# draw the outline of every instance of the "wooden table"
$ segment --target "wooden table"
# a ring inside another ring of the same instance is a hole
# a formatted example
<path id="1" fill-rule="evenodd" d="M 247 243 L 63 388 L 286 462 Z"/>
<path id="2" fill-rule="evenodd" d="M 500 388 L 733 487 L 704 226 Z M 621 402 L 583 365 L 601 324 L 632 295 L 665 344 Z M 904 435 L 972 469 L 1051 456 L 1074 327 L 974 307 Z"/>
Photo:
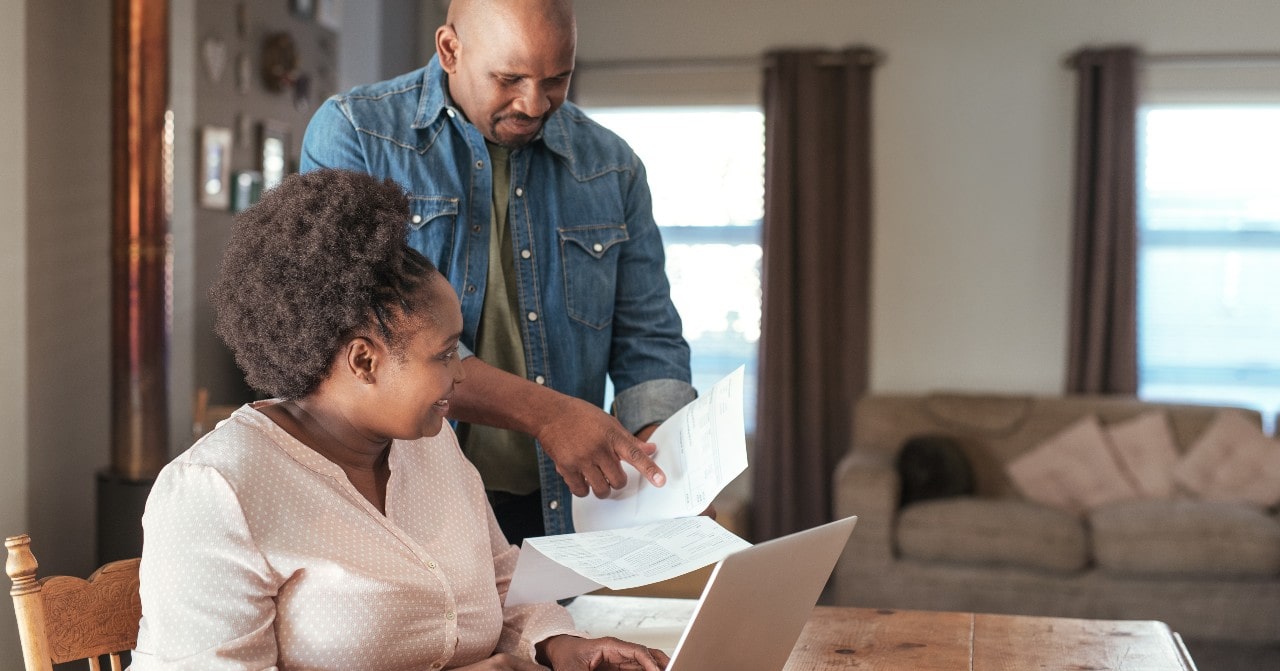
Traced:
<path id="1" fill-rule="evenodd" d="M 1147 671 L 1196 671 L 1179 637 L 1163 623 L 1154 621 L 1117 621 L 963 613 L 828 607 L 816 607 L 784 670 L 789 671 L 820 671 L 830 669 L 865 669 L 879 671 L 1018 671 L 1032 669 Z M 594 636 L 611 635 L 671 651 L 692 614 L 694 600 L 590 595 L 578 598 L 570 607 L 578 627 Z"/>

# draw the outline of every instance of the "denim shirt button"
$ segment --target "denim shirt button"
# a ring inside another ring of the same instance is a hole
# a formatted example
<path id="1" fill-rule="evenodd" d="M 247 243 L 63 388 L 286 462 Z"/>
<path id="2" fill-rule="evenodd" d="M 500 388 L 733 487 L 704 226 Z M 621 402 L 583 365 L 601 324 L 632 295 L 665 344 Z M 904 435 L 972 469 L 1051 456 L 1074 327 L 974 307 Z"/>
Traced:
<path id="1" fill-rule="evenodd" d="M 520 253 L 522 259 L 527 259 L 531 258 L 532 254 L 529 249 L 523 249 Z"/>
<path id="2" fill-rule="evenodd" d="M 557 510 L 559 507 L 559 500 L 553 500 L 548 503 L 548 507 L 552 510 Z"/>
<path id="3" fill-rule="evenodd" d="M 472 231 L 478 234 L 481 230 L 481 226 L 477 224 L 472 226 Z"/>
<path id="4" fill-rule="evenodd" d="M 527 315 L 528 320 L 532 322 L 537 321 L 538 317 L 538 313 L 530 311 Z"/>
<path id="5" fill-rule="evenodd" d="M 456 116 L 456 112 L 451 108 L 446 108 L 446 112 L 447 114 L 450 118 L 454 118 Z"/>
<path id="6" fill-rule="evenodd" d="M 476 292 L 477 288 L 474 284 L 467 286 L 466 291 L 468 294 L 472 294 Z"/>
<path id="7" fill-rule="evenodd" d="M 535 382 L 540 385 L 545 385 L 545 377 L 541 375 L 537 375 L 534 379 Z"/>
<path id="8" fill-rule="evenodd" d="M 595 243 L 592 247 L 593 251 L 597 252 L 598 253 L 602 251 L 603 251 L 603 245 L 600 243 Z"/>
<path id="9" fill-rule="evenodd" d="M 412 223 L 417 224 L 418 224 L 422 222 L 422 216 L 418 214 L 414 214 L 412 217 Z"/>
<path id="10" fill-rule="evenodd" d="M 524 195 L 524 191 L 522 187 L 517 187 L 514 192 L 517 197 L 521 197 Z"/>
<path id="11" fill-rule="evenodd" d="M 484 167 L 484 161 L 482 160 L 478 160 L 475 165 L 476 169 L 483 169 Z"/>

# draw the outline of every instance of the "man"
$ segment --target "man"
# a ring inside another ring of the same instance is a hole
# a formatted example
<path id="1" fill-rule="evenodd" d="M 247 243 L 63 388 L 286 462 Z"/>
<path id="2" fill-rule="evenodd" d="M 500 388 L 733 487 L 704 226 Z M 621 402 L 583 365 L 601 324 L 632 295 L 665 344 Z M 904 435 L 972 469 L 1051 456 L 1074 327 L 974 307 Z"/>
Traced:
<path id="1" fill-rule="evenodd" d="M 570 0 L 454 0 L 436 36 L 436 54 L 425 68 L 330 99 L 317 112 L 307 130 L 302 149 L 302 169 L 345 167 L 395 179 L 410 192 L 413 211 L 409 240 L 447 276 L 460 296 L 464 318 L 463 343 L 468 384 L 451 401 L 451 416 L 460 421 L 463 449 L 480 471 L 508 540 L 572 531 L 570 494 L 604 496 L 627 481 L 618 459 L 628 462 L 658 486 L 665 480 L 644 440 L 660 422 L 696 396 L 690 383 L 689 354 L 664 270 L 664 255 L 643 166 L 627 145 L 565 100 L 574 66 L 577 30 Z M 601 411 L 607 375 L 615 383 L 615 419 Z"/>

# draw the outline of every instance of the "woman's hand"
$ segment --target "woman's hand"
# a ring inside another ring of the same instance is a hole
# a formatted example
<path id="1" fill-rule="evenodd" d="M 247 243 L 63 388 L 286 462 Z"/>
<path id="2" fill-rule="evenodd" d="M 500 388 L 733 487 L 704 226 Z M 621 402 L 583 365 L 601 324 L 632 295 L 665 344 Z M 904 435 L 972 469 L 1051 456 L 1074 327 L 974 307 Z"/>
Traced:
<path id="1" fill-rule="evenodd" d="M 560 635 L 549 638 L 538 644 L 539 658 L 548 662 L 554 671 L 627 670 L 662 671 L 670 661 L 663 651 L 609 637 L 586 639 L 568 635 Z"/>

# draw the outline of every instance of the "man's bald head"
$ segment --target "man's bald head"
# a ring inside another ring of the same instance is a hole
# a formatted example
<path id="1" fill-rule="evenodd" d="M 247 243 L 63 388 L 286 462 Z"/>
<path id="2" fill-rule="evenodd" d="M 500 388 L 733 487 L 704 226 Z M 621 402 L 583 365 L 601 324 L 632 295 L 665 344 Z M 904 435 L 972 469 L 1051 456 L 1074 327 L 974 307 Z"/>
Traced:
<path id="1" fill-rule="evenodd" d="M 499 17 L 509 17 L 516 13 L 522 13 L 531 18 L 536 17 L 550 26 L 556 26 L 563 30 L 575 30 L 575 22 L 572 0 L 452 0 L 449 6 L 446 22 L 460 31 L 466 29 L 459 27 L 483 26 Z"/>
<path id="2" fill-rule="evenodd" d="M 571 0 L 452 0 L 446 24 L 436 31 L 436 48 L 440 63 L 448 77 L 449 93 L 468 119 L 489 141 L 516 149 L 535 138 L 548 118 L 564 102 L 573 68 L 576 48 L 576 28 Z"/>

